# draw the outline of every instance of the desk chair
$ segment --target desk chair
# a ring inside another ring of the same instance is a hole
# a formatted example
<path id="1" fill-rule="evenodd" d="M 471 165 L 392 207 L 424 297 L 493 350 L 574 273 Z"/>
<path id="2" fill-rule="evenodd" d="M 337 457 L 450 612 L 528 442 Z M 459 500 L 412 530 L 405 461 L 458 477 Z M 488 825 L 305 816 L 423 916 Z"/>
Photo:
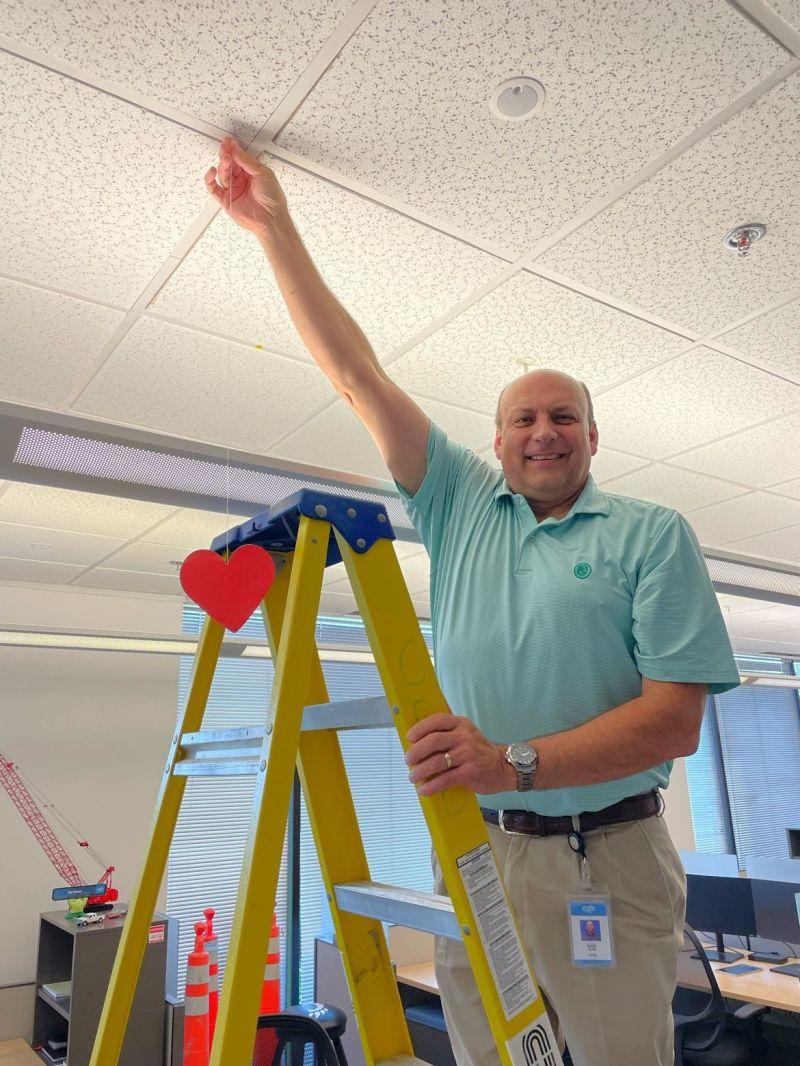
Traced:
<path id="1" fill-rule="evenodd" d="M 286 1051 L 286 1062 L 292 1066 L 302 1066 L 305 1060 L 307 1048 L 311 1046 L 313 1066 L 342 1066 L 343 1051 L 341 1059 L 332 1040 L 323 1024 L 308 1015 L 300 1013 L 294 1014 L 283 1013 L 276 1015 L 261 1015 L 258 1020 L 258 1029 L 273 1031 L 276 1041 L 271 1066 L 279 1066 Z"/>
<path id="2" fill-rule="evenodd" d="M 692 962 L 703 975 L 707 988 L 700 990 L 677 987 L 673 1002 L 673 1014 L 675 1026 L 675 1066 L 748 1066 L 759 1061 L 762 1048 L 761 1018 L 770 1008 L 750 1003 L 744 1004 L 729 1016 L 714 973 L 701 942 L 692 928 L 687 924 L 684 928 L 681 966 L 686 967 Z M 741 1027 L 732 1028 L 728 1025 L 729 1017 L 735 1018 Z M 700 957 L 691 962 L 693 952 Z"/>

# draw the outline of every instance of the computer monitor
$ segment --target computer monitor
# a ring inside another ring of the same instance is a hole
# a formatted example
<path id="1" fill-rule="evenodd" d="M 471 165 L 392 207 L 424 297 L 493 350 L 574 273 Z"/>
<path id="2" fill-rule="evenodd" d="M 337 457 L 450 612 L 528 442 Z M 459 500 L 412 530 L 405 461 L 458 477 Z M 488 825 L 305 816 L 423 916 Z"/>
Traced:
<path id="1" fill-rule="evenodd" d="M 780 881 L 752 879 L 751 883 L 758 936 L 791 944 L 800 944 L 800 916 L 797 911 L 800 904 L 800 883 L 791 883 Z"/>
<path id="2" fill-rule="evenodd" d="M 690 926 L 696 930 L 715 934 L 717 949 L 707 951 L 708 958 L 717 961 L 731 962 L 737 960 L 739 955 L 724 951 L 723 934 L 746 936 L 756 935 L 757 930 L 751 882 L 748 878 L 711 876 L 688 874 L 687 879 L 687 908 L 686 919 Z"/>

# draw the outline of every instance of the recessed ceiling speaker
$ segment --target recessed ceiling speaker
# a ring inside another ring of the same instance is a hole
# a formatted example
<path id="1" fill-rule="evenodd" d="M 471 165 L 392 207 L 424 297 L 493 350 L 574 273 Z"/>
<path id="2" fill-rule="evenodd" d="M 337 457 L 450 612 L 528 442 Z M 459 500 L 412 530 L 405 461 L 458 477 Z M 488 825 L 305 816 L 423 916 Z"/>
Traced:
<path id="1" fill-rule="evenodd" d="M 506 122 L 520 122 L 526 120 L 543 107 L 545 100 L 545 87 L 537 80 L 531 77 L 521 76 L 506 80 L 495 88 L 487 101 L 490 111 L 499 119 Z"/>

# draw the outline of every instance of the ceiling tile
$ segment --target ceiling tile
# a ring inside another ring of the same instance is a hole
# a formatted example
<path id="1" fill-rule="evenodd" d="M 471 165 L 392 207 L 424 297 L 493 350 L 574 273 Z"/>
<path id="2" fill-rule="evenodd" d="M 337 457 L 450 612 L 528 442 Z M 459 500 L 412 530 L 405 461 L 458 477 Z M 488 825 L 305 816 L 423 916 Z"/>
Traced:
<path id="1" fill-rule="evenodd" d="M 788 385 L 766 373 L 707 348 L 699 347 L 593 398 L 601 438 L 613 448 L 664 458 L 771 417 L 779 417 L 800 404 L 800 387 Z M 742 484 L 742 476 L 721 469 L 705 471 Z"/>
<path id="2" fill-rule="evenodd" d="M 792 527 L 731 542 L 727 546 L 728 550 L 756 556 L 795 564 L 800 563 L 800 524 Z"/>
<path id="3" fill-rule="evenodd" d="M 82 566 L 50 562 L 40 562 L 22 559 L 0 557 L 0 580 L 35 582 L 40 582 L 52 584 L 66 584 L 83 570 Z"/>
<path id="4" fill-rule="evenodd" d="M 129 306 L 141 293 L 209 197 L 202 179 L 212 153 L 209 139 L 119 99 L 5 53 L 0 53 L 0 82 L 4 96 L 3 154 L 0 170 L 4 192 L 4 209 L 0 218 L 0 272 L 114 304 Z"/>
<path id="5" fill-rule="evenodd" d="M 751 598 L 718 593 L 716 594 L 721 607 L 725 613 L 729 612 L 733 614 L 748 613 L 755 611 L 764 611 L 769 605 L 768 601 L 759 600 Z"/>
<path id="6" fill-rule="evenodd" d="M 770 0 L 770 6 L 789 23 L 800 29 L 800 0 Z"/>
<path id="7" fill-rule="evenodd" d="M 632 173 L 759 79 L 786 61 L 783 49 L 725 5 L 673 0 L 656 5 L 631 5 L 622 0 L 576 5 L 553 0 L 472 0 L 454 5 L 445 0 L 380 2 L 278 137 L 280 143 L 432 215 L 514 250 L 527 247 L 571 216 L 600 189 Z M 498 84 L 519 73 L 532 74 L 544 84 L 548 99 L 541 113 L 524 123 L 504 123 L 491 114 L 486 100 Z"/>
<path id="8" fill-rule="evenodd" d="M 72 583 L 76 586 L 95 588 L 101 588 L 141 593 L 151 593 L 165 595 L 173 595 L 183 598 L 184 594 L 176 574 L 171 576 L 105 568 L 96 568 L 88 571 Z"/>
<path id="9" fill-rule="evenodd" d="M 346 572 L 345 564 L 342 562 L 325 568 L 323 580 L 323 587 L 331 586 L 331 591 L 342 591 L 333 588 L 337 583 L 345 582 L 348 589 L 350 588 L 349 579 Z M 420 552 L 420 544 L 395 540 L 394 544 L 396 557 L 401 561 Z"/>
<path id="10" fill-rule="evenodd" d="M 349 615 L 357 612 L 357 604 L 355 598 L 352 594 L 341 592 L 335 592 L 324 590 L 321 595 L 319 613 L 333 615 Z"/>
<path id="11" fill-rule="evenodd" d="M 796 197 L 798 155 L 800 151 L 800 76 L 796 75 L 754 103 L 543 255 L 543 264 L 599 290 L 702 333 L 717 330 L 797 288 L 796 249 L 800 240 L 800 203 Z M 723 238 L 732 227 L 747 222 L 767 223 L 768 234 L 744 260 L 723 247 Z"/>
<path id="12" fill-rule="evenodd" d="M 99 562 L 125 543 L 123 540 L 34 526 L 0 522 L 0 555 L 24 559 L 86 566 Z"/>
<path id="13" fill-rule="evenodd" d="M 340 400 L 284 439 L 272 451 L 273 455 L 333 472 L 352 473 L 391 481 L 391 476 L 370 436 L 351 409 Z M 494 432 L 493 419 L 486 415 L 468 411 L 432 401 L 414 397 L 426 413 L 453 439 L 477 451 L 493 439 Z"/>
<path id="14" fill-rule="evenodd" d="M 755 492 L 694 511 L 687 516 L 702 544 L 709 547 L 720 546 L 730 546 L 732 542 L 783 527 L 800 523 L 800 502 L 779 498 L 765 493 Z"/>
<path id="15" fill-rule="evenodd" d="M 209 548 L 214 537 L 247 520 L 249 516 L 238 514 L 182 508 L 161 524 L 147 533 L 141 538 L 143 542 L 184 548 L 188 550 L 194 550 L 198 548 Z"/>
<path id="16" fill-rule="evenodd" d="M 7 490 L 0 497 L 0 521 L 28 526 L 36 526 L 128 540 L 143 532 L 156 522 L 172 513 L 175 508 L 159 504 L 20 482 L 11 482 Z"/>
<path id="17" fill-rule="evenodd" d="M 274 164 L 302 238 L 325 281 L 363 330 L 378 354 L 388 352 L 504 268 L 505 262 L 303 171 L 278 163 Z M 253 236 L 218 216 L 152 305 L 154 312 L 283 352 L 311 359 L 293 325 L 264 252 Z"/>
<path id="18" fill-rule="evenodd" d="M 776 485 L 776 478 L 794 479 L 800 477 L 800 414 L 793 414 L 735 434 L 717 442 L 686 452 L 671 459 L 671 464 L 714 475 L 743 484 L 761 488 Z M 785 495 L 794 495 L 791 490 Z"/>
<path id="19" fill-rule="evenodd" d="M 733 349 L 744 357 L 773 372 L 784 375 L 800 383 L 800 300 L 795 300 L 724 335 L 720 340 L 726 348 Z"/>
<path id="20" fill-rule="evenodd" d="M 199 548 L 208 548 L 208 542 L 198 545 L 192 550 L 173 546 L 140 542 L 123 547 L 104 561 L 104 569 L 114 569 L 166 575 L 172 577 L 176 576 L 180 569 L 172 563 L 182 563 L 190 551 Z"/>
<path id="21" fill-rule="evenodd" d="M 65 60 L 103 78 L 232 131 L 254 135 L 288 91 L 351 5 L 351 0 L 327 0 L 324 5 L 308 0 L 237 0 L 235 8 L 181 0 L 149 0 L 145 5 L 109 0 L 101 4 L 86 0 L 54 5 L 50 0 L 6 0 L 4 7 L 4 33 L 30 46 Z"/>
<path id="22" fill-rule="evenodd" d="M 603 485 L 610 480 L 639 468 L 648 466 L 649 461 L 640 457 L 631 455 L 605 447 L 601 438 L 597 454 L 591 460 L 591 472 L 594 479 L 599 485 Z"/>
<path id="23" fill-rule="evenodd" d="M 137 322 L 75 405 L 79 411 L 192 439 L 256 452 L 262 451 L 334 392 L 318 368 L 181 327 L 144 317 Z"/>
<path id="24" fill-rule="evenodd" d="M 789 496 L 800 500 L 800 479 L 793 479 L 793 480 L 776 484 L 769 487 L 770 492 L 780 495 Z"/>
<path id="25" fill-rule="evenodd" d="M 0 278 L 0 319 L 3 323 L 3 341 L 0 353 L 0 397 L 16 402 L 54 407 L 60 404 L 87 373 L 108 338 L 124 316 L 121 312 L 44 290 Z"/>
<path id="26" fill-rule="evenodd" d="M 525 370 L 518 360 L 530 361 L 530 367 L 555 367 L 584 381 L 590 390 L 606 386 L 687 347 L 688 341 L 525 271 L 511 278 L 392 364 L 389 373 L 405 389 L 494 414 L 501 389 Z"/>
<path id="27" fill-rule="evenodd" d="M 654 464 L 646 468 L 617 478 L 603 486 L 604 490 L 612 494 L 643 499 L 676 509 L 683 513 L 747 493 L 747 488 L 685 470 L 659 464 Z"/>

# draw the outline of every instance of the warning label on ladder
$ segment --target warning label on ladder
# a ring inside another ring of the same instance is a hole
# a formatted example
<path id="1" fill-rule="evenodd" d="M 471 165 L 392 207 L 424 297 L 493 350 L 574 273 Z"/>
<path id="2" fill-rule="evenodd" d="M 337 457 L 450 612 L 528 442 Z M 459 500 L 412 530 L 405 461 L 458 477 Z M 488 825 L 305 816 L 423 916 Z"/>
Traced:
<path id="1" fill-rule="evenodd" d="M 546 1012 L 541 1018 L 505 1044 L 515 1066 L 562 1066 L 562 1058 L 557 1048 Z"/>
<path id="2" fill-rule="evenodd" d="M 537 999 L 537 992 L 507 900 L 490 843 L 484 843 L 459 858 L 457 864 L 477 922 L 479 932 L 507 1020 L 509 1020 Z"/>

